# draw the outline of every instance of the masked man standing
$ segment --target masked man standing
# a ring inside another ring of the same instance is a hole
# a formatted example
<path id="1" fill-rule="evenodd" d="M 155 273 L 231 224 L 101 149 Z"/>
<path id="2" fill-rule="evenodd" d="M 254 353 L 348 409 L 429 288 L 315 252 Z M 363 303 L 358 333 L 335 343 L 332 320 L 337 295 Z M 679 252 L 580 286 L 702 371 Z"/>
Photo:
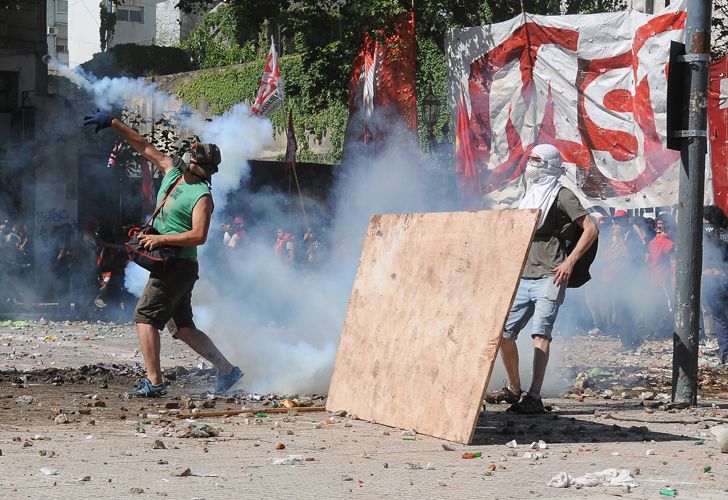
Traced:
<path id="1" fill-rule="evenodd" d="M 575 264 L 591 246 L 598 236 L 597 226 L 572 191 L 562 186 L 559 177 L 564 174 L 559 150 L 551 144 L 541 144 L 532 148 L 525 171 L 526 191 L 517 208 L 526 209 L 540 208 L 541 212 L 540 218 L 511 310 L 507 319 L 500 347 L 500 353 L 508 375 L 508 385 L 502 389 L 487 395 L 486 402 L 506 401 L 512 403 L 508 411 L 527 414 L 540 413 L 545 411 L 540 395 L 549 356 L 552 329 L 560 306 L 563 302 L 567 285 Z M 519 356 L 516 341 L 519 333 L 532 318 L 531 336 L 533 340 L 534 351 L 532 380 L 528 392 L 523 392 L 519 372 Z M 567 256 L 566 249 L 569 235 L 573 236 L 577 225 L 583 230 L 574 248 Z"/>
<path id="2" fill-rule="evenodd" d="M 84 125 L 96 125 L 96 132 L 109 126 L 125 139 L 137 152 L 160 168 L 164 175 L 157 198 L 157 204 L 163 203 L 166 193 L 170 193 L 152 224 L 159 234 L 143 234 L 137 238 L 144 247 L 151 250 L 161 245 L 182 246 L 180 254 L 163 273 L 151 273 L 145 289 L 136 306 L 134 318 L 147 373 L 134 388 L 132 394 L 139 397 L 154 397 L 167 394 L 160 367 L 160 331 L 171 321 L 169 325 L 174 337 L 183 341 L 217 368 L 215 390 L 219 393 L 227 391 L 243 376 L 241 370 L 230 363 L 205 333 L 195 327 L 191 305 L 191 294 L 198 275 L 197 246 L 204 244 L 207 238 L 213 207 L 210 186 L 212 175 L 217 171 L 221 158 L 219 148 L 213 143 L 200 143 L 193 145 L 192 152 L 181 157 L 171 157 L 157 150 L 139 134 L 119 120 L 102 111 L 85 118 Z"/>

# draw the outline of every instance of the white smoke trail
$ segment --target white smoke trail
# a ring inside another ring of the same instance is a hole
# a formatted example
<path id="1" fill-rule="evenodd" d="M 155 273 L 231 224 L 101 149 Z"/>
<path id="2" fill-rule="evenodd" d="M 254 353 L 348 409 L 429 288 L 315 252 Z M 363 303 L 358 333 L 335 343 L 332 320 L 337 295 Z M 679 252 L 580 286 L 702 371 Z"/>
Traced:
<path id="1" fill-rule="evenodd" d="M 213 182 L 216 201 L 226 199 L 226 195 L 240 186 L 240 182 L 247 179 L 249 172 L 248 159 L 259 155 L 272 140 L 273 136 L 273 129 L 270 121 L 253 116 L 247 106 L 243 103 L 239 103 L 222 115 L 215 117 L 210 121 L 202 120 L 199 115 L 194 115 L 183 124 L 197 132 L 203 142 L 211 142 L 217 144 L 221 151 L 222 160 L 218 173 L 214 175 Z"/>
<path id="2" fill-rule="evenodd" d="M 331 225 L 331 240 L 336 242 L 335 251 L 319 272 L 289 266 L 273 253 L 274 233 L 264 234 L 255 238 L 242 254 L 231 254 L 220 272 L 202 263 L 202 277 L 193 296 L 196 308 L 196 321 L 219 345 L 228 356 L 246 372 L 246 388 L 258 391 L 277 391 L 285 393 L 323 392 L 327 390 L 357 263 L 366 229 L 372 214 L 443 210 L 454 208 L 441 193 L 441 184 L 431 175 L 415 141 L 411 139 L 391 146 L 377 155 L 354 158 L 343 169 L 335 189 L 336 207 Z M 258 194 L 255 201 L 259 205 L 270 204 L 269 214 L 275 214 L 276 195 Z"/>
<path id="3" fill-rule="evenodd" d="M 143 291 L 150 274 L 147 270 L 129 261 L 125 267 L 124 282 L 124 288 L 130 293 L 136 297 L 140 297 Z"/>
<path id="4" fill-rule="evenodd" d="M 166 109 L 173 98 L 168 94 L 157 90 L 155 84 L 151 84 L 142 78 L 119 77 L 115 78 L 104 77 L 100 79 L 86 72 L 79 66 L 73 69 L 46 55 L 45 60 L 50 68 L 54 70 L 60 75 L 67 78 L 80 89 L 84 90 L 91 95 L 97 108 L 108 111 L 115 107 L 133 99 L 142 99 L 152 102 L 156 109 Z"/>

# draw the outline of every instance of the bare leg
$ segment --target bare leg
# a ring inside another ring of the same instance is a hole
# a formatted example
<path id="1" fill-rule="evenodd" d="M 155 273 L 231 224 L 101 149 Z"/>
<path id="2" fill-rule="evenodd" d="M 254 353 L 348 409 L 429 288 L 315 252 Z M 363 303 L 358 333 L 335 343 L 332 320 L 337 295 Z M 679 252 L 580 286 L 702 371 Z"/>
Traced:
<path id="1" fill-rule="evenodd" d="M 511 391 L 516 394 L 520 394 L 522 392 L 519 372 L 519 357 L 517 345 L 515 340 L 503 339 L 502 338 L 500 348 L 501 358 L 507 371 L 508 379 L 508 386 Z"/>
<path id="2" fill-rule="evenodd" d="M 533 338 L 534 351 L 533 364 L 533 373 L 531 385 L 528 393 L 540 394 L 549 358 L 550 346 L 550 342 L 548 339 L 538 336 Z"/>
<path id="3" fill-rule="evenodd" d="M 234 367 L 219 350 L 208 336 L 203 332 L 195 328 L 184 327 L 177 330 L 176 337 L 184 342 L 198 354 L 214 365 L 220 375 L 227 375 Z"/>
<path id="4" fill-rule="evenodd" d="M 157 385 L 161 383 L 162 379 L 160 361 L 160 340 L 159 331 L 152 325 L 137 322 L 136 326 L 141 349 L 146 367 L 147 377 L 153 385 Z"/>

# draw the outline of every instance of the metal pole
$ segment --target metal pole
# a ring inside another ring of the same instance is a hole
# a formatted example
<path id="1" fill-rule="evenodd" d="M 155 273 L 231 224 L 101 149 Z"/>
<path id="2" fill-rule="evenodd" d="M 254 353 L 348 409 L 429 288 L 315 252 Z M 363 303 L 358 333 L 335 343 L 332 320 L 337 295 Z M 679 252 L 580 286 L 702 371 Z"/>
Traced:
<path id="1" fill-rule="evenodd" d="M 685 35 L 686 43 L 686 55 L 681 58 L 688 66 L 686 79 L 687 129 L 677 133 L 683 138 L 681 153 L 682 166 L 679 181 L 679 220 L 677 238 L 677 266 L 675 324 L 673 360 L 672 401 L 676 406 L 693 406 L 697 404 L 697 383 L 700 304 L 700 289 L 702 266 L 702 226 L 704 191 L 705 159 L 707 144 L 706 126 L 708 69 L 710 42 L 711 0 L 688 0 Z"/>

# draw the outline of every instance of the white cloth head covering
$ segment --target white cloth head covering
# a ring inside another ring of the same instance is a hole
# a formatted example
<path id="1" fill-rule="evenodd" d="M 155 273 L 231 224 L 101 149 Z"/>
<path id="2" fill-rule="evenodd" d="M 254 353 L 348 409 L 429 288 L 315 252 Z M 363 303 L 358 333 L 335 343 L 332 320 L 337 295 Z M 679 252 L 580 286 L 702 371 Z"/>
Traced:
<path id="1" fill-rule="evenodd" d="M 534 147 L 531 152 L 531 155 L 538 156 L 542 159 L 543 164 L 539 168 L 539 178 L 534 182 L 526 187 L 526 192 L 523 198 L 519 201 L 518 208 L 523 209 L 528 209 L 539 208 L 541 211 L 538 228 L 542 227 L 545 222 L 548 213 L 562 186 L 559 178 L 564 174 L 565 170 L 562 166 L 561 154 L 557 148 L 550 144 L 541 144 Z"/>

